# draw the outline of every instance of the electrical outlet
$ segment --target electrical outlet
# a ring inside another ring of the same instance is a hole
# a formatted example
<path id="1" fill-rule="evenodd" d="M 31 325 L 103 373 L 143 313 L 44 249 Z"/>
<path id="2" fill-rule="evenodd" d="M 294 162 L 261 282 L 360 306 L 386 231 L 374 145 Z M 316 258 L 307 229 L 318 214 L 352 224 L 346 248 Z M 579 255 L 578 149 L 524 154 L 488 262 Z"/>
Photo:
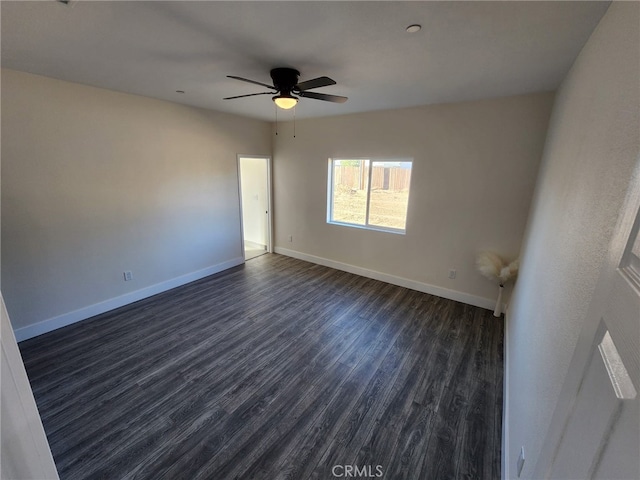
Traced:
<path id="1" fill-rule="evenodd" d="M 525 459 L 524 452 L 524 448 L 522 445 L 521 449 L 517 462 L 517 476 L 520 477 L 523 467 Z"/>
<path id="2" fill-rule="evenodd" d="M 123 271 L 124 280 L 127 281 L 131 281 L 133 277 L 132 272 L 133 271 L 125 271 L 124 273 Z"/>
<path id="3" fill-rule="evenodd" d="M 450 269 L 449 272 L 448 278 L 451 279 L 455 279 L 457 274 L 457 273 L 455 269 Z"/>
<path id="4" fill-rule="evenodd" d="M 293 241 L 293 236 L 291 235 L 289 235 L 288 240 L 291 244 Z"/>

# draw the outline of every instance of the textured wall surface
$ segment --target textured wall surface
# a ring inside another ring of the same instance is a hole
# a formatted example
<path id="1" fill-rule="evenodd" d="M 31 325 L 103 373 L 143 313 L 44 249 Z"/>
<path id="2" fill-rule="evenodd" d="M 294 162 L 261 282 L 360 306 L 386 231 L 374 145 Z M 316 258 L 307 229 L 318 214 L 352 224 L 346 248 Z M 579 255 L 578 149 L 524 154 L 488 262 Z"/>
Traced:
<path id="1" fill-rule="evenodd" d="M 632 172 L 640 153 L 640 128 L 639 115 L 640 3 L 613 3 L 577 59 L 557 94 L 524 244 L 520 276 L 514 290 L 507 326 L 508 375 L 506 379 L 507 445 L 504 454 L 510 478 L 515 478 L 515 467 L 521 445 L 525 447 L 527 459 L 521 478 L 531 478 L 569 365 L 627 189 Z"/>

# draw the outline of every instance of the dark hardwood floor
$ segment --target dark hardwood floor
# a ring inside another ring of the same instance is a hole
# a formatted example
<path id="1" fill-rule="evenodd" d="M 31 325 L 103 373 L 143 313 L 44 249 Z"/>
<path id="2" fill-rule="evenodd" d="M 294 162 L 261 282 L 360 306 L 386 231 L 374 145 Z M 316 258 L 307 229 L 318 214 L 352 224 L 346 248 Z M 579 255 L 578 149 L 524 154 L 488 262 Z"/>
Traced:
<path id="1" fill-rule="evenodd" d="M 395 478 L 439 480 L 500 478 L 500 458 L 503 361 L 503 323 L 489 311 L 271 253 L 254 259 L 244 265 L 19 344 L 61 479 L 270 479 Z"/>

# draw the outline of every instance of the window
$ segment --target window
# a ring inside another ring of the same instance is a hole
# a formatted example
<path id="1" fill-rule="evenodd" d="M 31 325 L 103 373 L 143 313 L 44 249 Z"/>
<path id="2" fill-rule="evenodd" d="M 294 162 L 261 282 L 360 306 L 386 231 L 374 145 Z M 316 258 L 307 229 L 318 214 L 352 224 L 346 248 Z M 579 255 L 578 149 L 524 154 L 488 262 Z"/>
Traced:
<path id="1" fill-rule="evenodd" d="M 329 159 L 328 207 L 327 222 L 332 223 L 400 233 L 405 233 L 410 184 L 412 159 L 383 159 L 379 160 L 363 159 Z"/>

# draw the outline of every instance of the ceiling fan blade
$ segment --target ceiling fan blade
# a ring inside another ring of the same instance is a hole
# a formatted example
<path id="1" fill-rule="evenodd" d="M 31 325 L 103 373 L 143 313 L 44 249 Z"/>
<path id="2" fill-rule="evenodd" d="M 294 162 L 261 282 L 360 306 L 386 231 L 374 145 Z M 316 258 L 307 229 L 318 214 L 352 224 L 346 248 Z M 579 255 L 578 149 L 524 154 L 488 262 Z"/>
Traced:
<path id="1" fill-rule="evenodd" d="M 344 103 L 347 101 L 348 97 L 332 95 L 320 93 L 308 92 L 304 91 L 299 94 L 302 97 L 309 98 L 337 103 Z"/>
<path id="2" fill-rule="evenodd" d="M 277 90 L 274 86 L 259 82 L 251 80 L 241 77 L 228 75 L 227 77 L 230 78 L 250 83 L 266 87 L 271 89 L 275 91 L 277 91 Z"/>
<path id="3" fill-rule="evenodd" d="M 240 98 L 253 96 L 260 95 L 273 95 L 274 92 L 262 92 L 260 93 L 247 94 L 243 95 L 235 96 L 223 98 L 225 100 Z"/>
<path id="4" fill-rule="evenodd" d="M 326 86 L 334 85 L 337 83 L 332 79 L 328 77 L 324 76 L 296 84 L 295 88 L 301 91 L 309 90 Z"/>

